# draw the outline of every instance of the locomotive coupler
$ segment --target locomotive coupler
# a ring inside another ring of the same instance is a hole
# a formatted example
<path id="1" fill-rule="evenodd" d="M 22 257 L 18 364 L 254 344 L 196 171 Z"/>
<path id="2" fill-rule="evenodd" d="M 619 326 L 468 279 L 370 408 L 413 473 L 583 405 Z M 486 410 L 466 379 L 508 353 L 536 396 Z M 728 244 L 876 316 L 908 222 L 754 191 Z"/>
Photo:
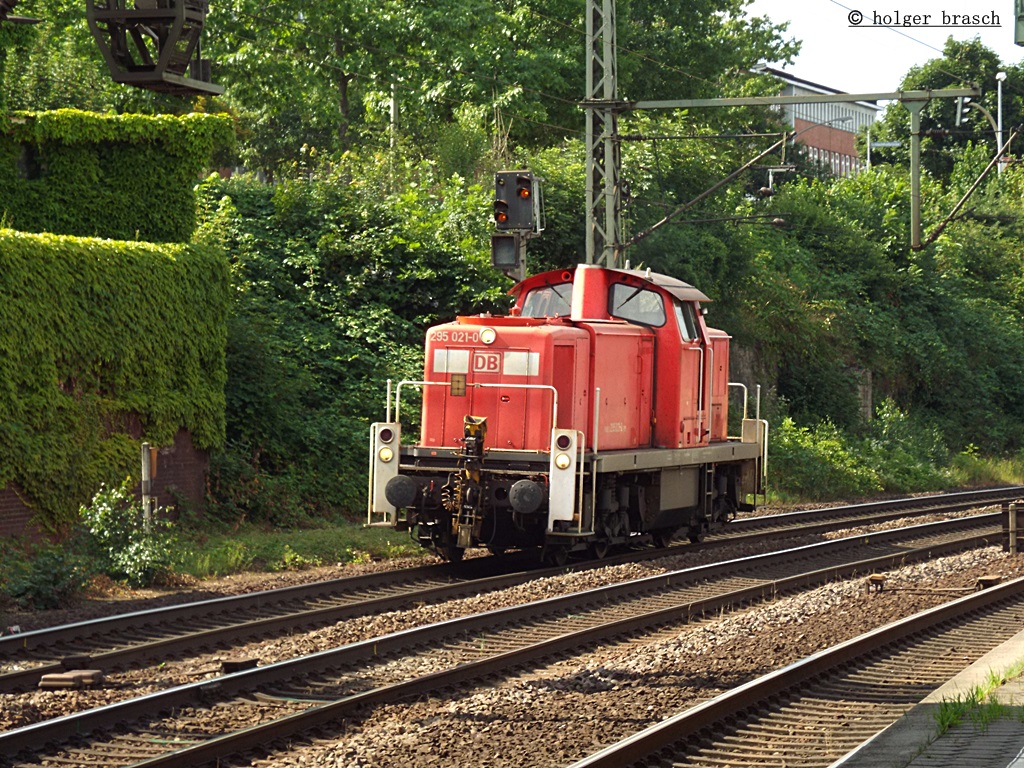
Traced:
<path id="1" fill-rule="evenodd" d="M 458 547 L 467 548 L 472 546 L 475 533 L 482 515 L 479 514 L 483 496 L 481 484 L 481 473 L 483 461 L 486 430 L 486 418 L 467 415 L 464 420 L 464 437 L 462 451 L 462 467 L 460 473 L 449 481 L 450 493 L 448 508 L 453 514 L 453 533 Z"/>

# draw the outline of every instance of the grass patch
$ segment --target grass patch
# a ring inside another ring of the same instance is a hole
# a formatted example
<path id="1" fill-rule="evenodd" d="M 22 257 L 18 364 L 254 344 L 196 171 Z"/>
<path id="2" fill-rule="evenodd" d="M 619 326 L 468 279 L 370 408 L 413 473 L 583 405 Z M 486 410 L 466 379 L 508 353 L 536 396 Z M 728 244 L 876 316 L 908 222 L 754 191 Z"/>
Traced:
<path id="1" fill-rule="evenodd" d="M 1019 453 L 1013 456 L 998 458 L 980 456 L 970 449 L 957 455 L 951 463 L 950 473 L 961 486 L 1008 485 L 1024 485 L 1024 453 Z"/>
<path id="2" fill-rule="evenodd" d="M 980 687 L 974 687 L 963 696 L 958 696 L 951 700 L 944 700 L 935 715 L 937 735 L 941 736 L 951 728 L 967 721 L 972 722 L 977 730 L 985 731 L 991 723 L 1009 715 L 1012 709 L 994 699 L 989 699 Z"/>
<path id="3" fill-rule="evenodd" d="M 1003 718 L 1013 717 L 1024 722 L 1024 708 L 1000 702 L 991 694 L 1007 680 L 1019 676 L 1024 669 L 1024 658 L 1000 674 L 990 670 L 984 682 L 971 688 L 967 693 L 950 700 L 943 700 L 935 716 L 939 737 L 951 728 L 967 721 L 972 723 L 976 729 L 983 732 L 994 722 Z"/>
<path id="4" fill-rule="evenodd" d="M 180 553 L 180 571 L 201 578 L 222 576 L 245 571 L 269 571 L 300 570 L 312 567 L 404 557 L 431 557 L 428 553 L 410 539 L 407 533 L 377 528 L 365 528 L 357 523 L 341 522 L 328 527 L 294 530 L 268 530 L 256 528 L 241 529 L 235 532 L 198 537 L 184 546 L 186 550 Z"/>

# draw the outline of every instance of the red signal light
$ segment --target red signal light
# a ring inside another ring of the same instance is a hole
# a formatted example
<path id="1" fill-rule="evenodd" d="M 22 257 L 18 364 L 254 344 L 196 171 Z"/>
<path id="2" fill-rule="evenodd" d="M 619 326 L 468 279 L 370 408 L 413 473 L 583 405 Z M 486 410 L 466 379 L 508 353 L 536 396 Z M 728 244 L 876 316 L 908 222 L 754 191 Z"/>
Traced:
<path id="1" fill-rule="evenodd" d="M 518 196 L 521 198 L 526 199 L 531 196 L 531 190 L 527 187 L 520 187 L 517 191 Z"/>
<path id="2" fill-rule="evenodd" d="M 499 199 L 494 202 L 494 220 L 499 228 L 505 228 L 509 223 L 509 207 L 507 202 Z"/>

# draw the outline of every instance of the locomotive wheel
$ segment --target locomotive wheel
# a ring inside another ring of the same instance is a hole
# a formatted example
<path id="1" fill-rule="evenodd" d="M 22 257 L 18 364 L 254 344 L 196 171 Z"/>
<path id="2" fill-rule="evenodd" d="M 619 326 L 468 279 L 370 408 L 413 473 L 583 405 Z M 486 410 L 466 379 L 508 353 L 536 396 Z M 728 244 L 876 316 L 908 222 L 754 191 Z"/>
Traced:
<path id="1" fill-rule="evenodd" d="M 438 554 L 446 561 L 454 563 L 459 562 L 463 559 L 465 552 L 465 548 L 460 547 L 453 545 L 438 547 Z"/>
<path id="2" fill-rule="evenodd" d="M 507 552 L 507 548 L 503 546 L 499 546 L 489 545 L 487 548 L 490 553 L 495 556 L 499 556 L 503 555 Z"/>
<path id="3" fill-rule="evenodd" d="M 694 544 L 702 543 L 705 538 L 705 531 L 702 525 L 694 526 L 689 529 L 688 534 L 689 541 Z"/>
<path id="4" fill-rule="evenodd" d="M 726 523 L 731 520 L 735 519 L 737 512 L 736 506 L 730 498 L 720 497 L 715 501 L 712 513 L 712 521 L 716 523 Z"/>
<path id="5" fill-rule="evenodd" d="M 674 532 L 670 530 L 663 530 L 661 531 L 656 531 L 652 533 L 652 541 L 655 547 L 660 549 L 667 548 L 670 544 L 674 536 Z"/>
<path id="6" fill-rule="evenodd" d="M 542 557 L 544 563 L 556 567 L 561 567 L 565 566 L 568 560 L 568 550 L 562 546 L 554 546 L 546 548 Z"/>
<path id="7" fill-rule="evenodd" d="M 609 543 L 607 539 L 599 538 L 592 542 L 589 547 L 589 553 L 592 558 L 599 560 L 604 559 L 608 552 L 609 548 Z"/>

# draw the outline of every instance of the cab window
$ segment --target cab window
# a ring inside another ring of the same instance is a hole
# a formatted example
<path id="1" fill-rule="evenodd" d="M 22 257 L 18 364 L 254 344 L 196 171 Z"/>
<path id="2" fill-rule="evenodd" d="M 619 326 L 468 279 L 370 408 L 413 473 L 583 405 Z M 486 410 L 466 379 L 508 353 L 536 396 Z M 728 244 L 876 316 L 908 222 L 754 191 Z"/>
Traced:
<path id="1" fill-rule="evenodd" d="M 674 302 L 674 311 L 679 328 L 682 340 L 687 341 L 693 341 L 698 338 L 697 325 L 693 304 L 689 303 L 685 303 Z"/>
<path id="2" fill-rule="evenodd" d="M 655 291 L 640 287 L 623 284 L 613 284 L 609 293 L 609 314 L 614 317 L 644 325 L 656 327 L 664 325 L 666 321 L 666 314 L 663 296 Z"/>
<path id="3" fill-rule="evenodd" d="M 527 294 L 523 304 L 521 316 L 526 317 L 552 317 L 570 315 L 571 308 L 572 282 L 563 284 L 543 286 L 532 290 Z"/>

